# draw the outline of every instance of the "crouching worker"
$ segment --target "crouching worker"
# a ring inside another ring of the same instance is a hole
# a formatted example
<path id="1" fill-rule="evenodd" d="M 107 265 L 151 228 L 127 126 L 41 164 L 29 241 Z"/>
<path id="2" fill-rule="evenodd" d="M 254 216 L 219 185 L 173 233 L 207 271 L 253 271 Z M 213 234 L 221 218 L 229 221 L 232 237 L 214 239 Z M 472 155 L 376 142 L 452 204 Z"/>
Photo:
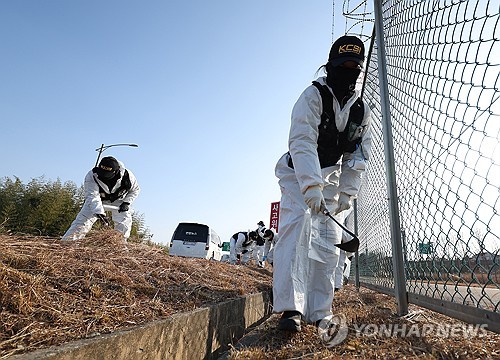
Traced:
<path id="1" fill-rule="evenodd" d="M 249 232 L 240 232 L 236 233 L 231 237 L 230 242 L 230 263 L 235 264 L 240 262 L 245 263 L 248 261 L 250 252 L 253 242 L 257 240 L 258 235 L 254 230 Z"/>
<path id="2" fill-rule="evenodd" d="M 133 202 L 139 194 L 140 189 L 135 177 L 132 172 L 124 167 L 123 163 L 110 156 L 102 158 L 98 166 L 87 173 L 84 182 L 84 205 L 73 222 L 70 227 L 63 236 L 61 240 L 78 240 L 83 238 L 89 232 L 96 221 L 100 220 L 107 224 L 107 220 L 105 214 L 105 206 L 108 205 L 106 209 L 111 211 L 114 224 L 114 229 L 122 233 L 125 239 L 129 238 L 132 226 L 132 218 L 130 207 Z"/>
<path id="3" fill-rule="evenodd" d="M 289 136 L 289 152 L 284 154 L 277 163 L 275 171 L 281 189 L 280 212 L 280 233 L 274 249 L 273 276 L 273 312 L 282 314 L 277 329 L 288 331 L 301 331 L 301 319 L 319 326 L 324 320 L 329 321 L 333 318 L 332 305 L 334 294 L 334 275 L 341 250 L 335 245 L 341 243 L 342 229 L 324 214 L 325 209 L 342 222 L 345 216 L 344 211 L 350 208 L 352 199 L 357 196 L 371 148 L 370 121 L 370 108 L 360 97 L 360 91 L 355 88 L 364 61 L 364 45 L 360 38 L 352 36 L 342 36 L 331 46 L 328 62 L 324 66 L 326 77 L 320 77 L 304 90 L 293 108 Z"/>

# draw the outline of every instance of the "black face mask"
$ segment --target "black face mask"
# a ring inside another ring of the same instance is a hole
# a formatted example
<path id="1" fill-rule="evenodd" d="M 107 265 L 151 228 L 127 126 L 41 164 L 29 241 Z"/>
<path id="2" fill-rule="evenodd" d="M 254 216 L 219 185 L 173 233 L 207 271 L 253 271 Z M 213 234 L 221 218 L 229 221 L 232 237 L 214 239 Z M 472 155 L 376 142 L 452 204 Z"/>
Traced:
<path id="1" fill-rule="evenodd" d="M 346 93 L 354 90 L 356 82 L 361 72 L 361 69 L 355 69 L 337 66 L 338 67 L 332 67 L 327 65 L 327 83 L 335 92 Z"/>
<path id="2" fill-rule="evenodd" d="M 110 172 L 104 175 L 98 175 L 98 178 L 104 183 L 111 189 L 116 183 L 120 176 L 120 174 L 119 170 L 115 170 L 117 171 Z"/>

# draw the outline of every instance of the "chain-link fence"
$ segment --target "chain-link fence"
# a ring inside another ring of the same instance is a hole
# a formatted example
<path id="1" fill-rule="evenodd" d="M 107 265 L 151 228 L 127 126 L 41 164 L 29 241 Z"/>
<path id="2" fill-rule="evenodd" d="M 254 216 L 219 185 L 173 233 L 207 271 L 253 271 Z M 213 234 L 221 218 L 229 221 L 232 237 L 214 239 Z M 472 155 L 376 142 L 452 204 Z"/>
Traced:
<path id="1" fill-rule="evenodd" d="M 500 6 L 498 1 L 413 1 L 392 0 L 380 2 L 380 9 L 384 49 L 380 49 L 375 40 L 370 48 L 363 93 L 372 110 L 373 149 L 369 164 L 357 202 L 357 229 L 362 242 L 358 254 L 358 275 L 362 285 L 393 294 L 398 276 L 403 278 L 409 301 L 473 323 L 487 323 L 490 329 L 500 331 L 500 91 Z M 384 96 L 388 97 L 394 164 L 387 166 L 388 150 L 384 138 Z M 401 242 L 404 267 L 394 269 L 393 248 L 394 234 Z M 381 94 L 379 78 L 379 59 L 385 52 L 387 94 Z M 399 217 L 398 235 L 391 230 L 391 201 L 395 202 Z M 389 176 L 392 165 L 395 176 L 397 199 L 391 199 Z"/>

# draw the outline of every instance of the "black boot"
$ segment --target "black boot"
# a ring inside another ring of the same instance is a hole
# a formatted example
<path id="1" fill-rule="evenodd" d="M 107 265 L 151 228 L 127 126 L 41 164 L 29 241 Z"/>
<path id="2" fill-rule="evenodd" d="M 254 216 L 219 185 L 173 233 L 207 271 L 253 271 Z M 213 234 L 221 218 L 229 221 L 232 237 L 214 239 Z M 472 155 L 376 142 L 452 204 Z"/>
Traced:
<path id="1" fill-rule="evenodd" d="M 284 311 L 279 321 L 278 328 L 280 330 L 297 332 L 301 331 L 301 313 L 297 311 Z"/>

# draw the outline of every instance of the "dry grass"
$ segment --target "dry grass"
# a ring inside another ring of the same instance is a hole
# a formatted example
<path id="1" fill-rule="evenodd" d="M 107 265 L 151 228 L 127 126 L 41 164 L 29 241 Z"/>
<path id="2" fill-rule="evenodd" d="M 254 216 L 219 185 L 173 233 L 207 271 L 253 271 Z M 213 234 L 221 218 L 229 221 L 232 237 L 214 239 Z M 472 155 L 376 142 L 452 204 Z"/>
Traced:
<path id="1" fill-rule="evenodd" d="M 358 292 L 354 286 L 349 284 L 336 294 L 333 305 L 334 312 L 345 317 L 348 330 L 347 338 L 338 345 L 329 347 L 327 343 L 321 340 L 316 327 L 312 325 L 303 325 L 302 332 L 294 334 L 279 332 L 276 328 L 279 316 L 274 314 L 268 321 L 245 336 L 229 353 L 228 360 L 245 359 L 259 360 L 266 359 L 432 359 L 500 359 L 500 335 L 487 331 L 477 331 L 478 336 L 463 336 L 464 332 L 459 330 L 453 336 L 445 337 L 443 333 L 427 331 L 426 336 L 417 336 L 416 331 L 411 335 L 410 329 L 418 329 L 418 334 L 424 334 L 424 327 L 458 329 L 474 326 L 411 304 L 409 314 L 403 317 L 396 316 L 397 306 L 393 297 L 362 288 Z M 379 329 L 383 326 L 402 329 L 407 329 L 404 336 L 389 336 L 381 332 L 363 330 L 363 325 L 373 324 L 371 329 Z"/>
<path id="2" fill-rule="evenodd" d="M 271 289 L 272 280 L 270 271 L 254 267 L 237 266 L 200 259 L 189 259 L 168 256 L 162 248 L 134 243 L 124 244 L 113 230 L 90 233 L 83 241 L 67 242 L 41 237 L 19 237 L 0 235 L 0 359 L 41 348 L 64 343 L 72 340 L 96 336 L 166 317 L 174 313 L 187 311 L 243 295 Z M 305 325 L 301 333 L 293 335 L 284 334 L 276 330 L 277 316 L 273 316 L 263 324 L 249 333 L 228 355 L 230 359 L 333 359 L 337 358 L 432 359 L 469 359 L 500 358 L 500 335 L 488 332 L 483 337 L 442 337 L 430 335 L 423 337 L 356 336 L 355 324 L 461 324 L 456 320 L 411 305 L 411 315 L 403 318 L 395 317 L 396 306 L 393 298 L 364 289 L 359 292 L 349 285 L 335 295 L 334 308 L 347 319 L 349 330 L 348 338 L 338 346 L 328 348 L 319 338 L 315 326 Z"/>
<path id="3" fill-rule="evenodd" d="M 16 237 L 0 235 L 0 359 L 12 354 L 25 352 L 82 338 L 86 338 L 166 317 L 174 313 L 186 311 L 246 294 L 255 293 L 271 289 L 271 274 L 266 270 L 254 268 L 235 267 L 228 264 L 198 259 L 170 257 L 163 248 L 123 242 L 118 234 L 112 230 L 90 234 L 81 241 L 69 242 L 39 237 Z"/>

